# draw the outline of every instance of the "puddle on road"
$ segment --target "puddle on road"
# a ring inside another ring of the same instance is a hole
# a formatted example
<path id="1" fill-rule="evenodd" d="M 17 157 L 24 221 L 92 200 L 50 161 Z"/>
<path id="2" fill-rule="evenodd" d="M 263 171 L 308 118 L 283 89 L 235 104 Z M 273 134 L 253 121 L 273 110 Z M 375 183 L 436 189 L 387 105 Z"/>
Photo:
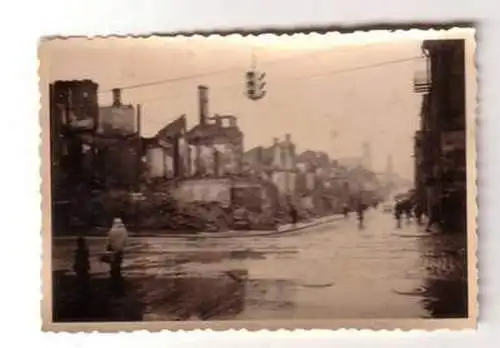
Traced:
<path id="1" fill-rule="evenodd" d="M 324 231 L 305 240 L 299 235 L 279 240 L 274 238 L 254 240 L 248 249 L 249 242 L 214 241 L 199 245 L 180 243 L 173 246 L 169 240 L 134 244 L 127 255 L 124 266 L 125 280 L 124 295 L 117 297 L 110 293 L 106 267 L 92 263 L 92 272 L 98 271 L 100 277 L 91 280 L 89 296 L 79 298 L 74 276 L 56 272 L 54 286 L 54 318 L 59 321 L 182 320 L 204 320 L 293 318 L 295 314 L 303 319 L 310 315 L 333 317 L 351 314 L 356 310 L 363 314 L 377 312 L 379 316 L 415 316 L 414 308 L 427 312 L 431 318 L 462 317 L 467 315 L 466 257 L 463 244 L 457 237 L 439 236 L 405 238 L 386 231 L 359 232 L 355 229 L 354 233 L 334 233 L 332 238 Z M 68 244 L 64 249 L 55 249 L 59 268 L 71 269 L 73 246 Z M 102 251 L 102 243 L 91 246 L 91 254 Z M 370 284 L 381 285 L 376 289 L 370 289 Z M 198 273 L 185 273 L 189 268 Z M 286 276 L 293 279 L 277 279 Z"/>
<path id="2" fill-rule="evenodd" d="M 256 250 L 248 248 L 247 249 L 225 250 L 197 250 L 185 251 L 181 253 L 177 251 L 164 251 L 152 252 L 149 250 L 127 254 L 129 259 L 139 262 L 131 262 L 139 269 L 143 262 L 144 266 L 148 267 L 149 261 L 159 258 L 165 261 L 164 265 L 174 263 L 214 263 L 222 262 L 225 260 L 243 260 L 247 259 L 252 260 L 262 260 L 273 255 L 290 255 L 297 254 L 299 250 L 293 249 L 276 249 Z M 144 263 L 143 260 L 148 260 L 148 262 Z"/>
<path id="3" fill-rule="evenodd" d="M 179 273 L 175 276 L 159 277 L 131 277 L 124 279 L 120 286 L 119 293 L 112 289 L 110 280 L 106 278 L 92 278 L 85 289 L 78 287 L 77 277 L 58 272 L 54 272 L 54 299 L 53 316 L 55 322 L 122 321 L 157 320 L 222 320 L 233 319 L 252 307 L 257 307 L 261 310 L 277 311 L 286 308 L 293 308 L 293 282 L 288 280 L 270 279 L 249 279 L 247 270 L 236 269 L 216 274 L 209 275 L 185 274 Z"/>
<path id="4" fill-rule="evenodd" d="M 464 252 L 466 243 L 463 236 L 443 234 L 432 234 L 416 238 L 420 253 L 420 259 L 419 268 L 423 270 L 422 283 L 420 287 L 407 290 L 392 290 L 397 294 L 403 296 L 419 297 L 423 308 L 428 312 L 431 318 L 462 318 L 468 316 L 467 260 Z M 410 276 L 418 278 L 418 272 L 413 272 Z"/>
<path id="5" fill-rule="evenodd" d="M 311 283 L 311 284 L 306 283 L 300 284 L 302 287 L 309 288 L 327 288 L 332 286 L 335 284 L 332 282 L 330 283 L 321 283 L 315 284 Z"/>

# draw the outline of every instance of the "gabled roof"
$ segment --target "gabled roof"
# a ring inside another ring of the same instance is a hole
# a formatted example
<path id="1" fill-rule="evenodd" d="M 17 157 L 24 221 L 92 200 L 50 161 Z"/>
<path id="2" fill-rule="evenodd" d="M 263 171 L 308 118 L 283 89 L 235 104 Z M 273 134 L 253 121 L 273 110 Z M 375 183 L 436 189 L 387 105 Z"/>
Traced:
<path id="1" fill-rule="evenodd" d="M 187 126 L 186 116 L 184 115 L 183 115 L 178 118 L 161 129 L 157 132 L 156 137 L 164 139 L 171 139 L 176 137 L 182 133 L 185 133 Z"/>

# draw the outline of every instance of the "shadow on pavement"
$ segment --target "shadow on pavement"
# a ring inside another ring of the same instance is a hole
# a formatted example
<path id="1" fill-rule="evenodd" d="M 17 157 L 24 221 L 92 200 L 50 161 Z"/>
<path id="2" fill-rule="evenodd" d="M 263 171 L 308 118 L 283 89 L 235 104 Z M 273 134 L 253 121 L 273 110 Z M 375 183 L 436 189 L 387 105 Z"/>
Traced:
<path id="1" fill-rule="evenodd" d="M 425 251 L 425 267 L 427 271 L 427 277 L 424 283 L 424 298 L 422 302 L 424 307 L 433 318 L 464 318 L 468 317 L 468 287 L 467 256 L 466 252 L 467 248 L 467 241 L 466 236 L 453 233 L 442 233 L 433 235 L 432 238 L 425 238 L 421 239 L 421 244 Z"/>
<path id="2" fill-rule="evenodd" d="M 464 318 L 468 317 L 468 305 L 467 282 L 464 280 L 453 280 L 438 279 L 434 280 L 428 280 L 426 286 L 425 297 L 423 301 L 424 306 L 431 316 L 433 318 L 439 319 L 446 318 Z"/>
<path id="3" fill-rule="evenodd" d="M 53 280 L 53 322 L 87 322 L 104 321 L 109 322 L 155 320 L 186 320 L 190 319 L 203 320 L 216 319 L 220 320 L 232 318 L 241 312 L 244 308 L 247 271 L 236 270 L 227 272 L 216 277 L 178 276 L 153 277 L 131 277 L 123 280 L 118 289 L 112 285 L 108 278 L 94 278 L 85 283 L 77 280 L 76 276 L 55 272 Z"/>
<path id="4" fill-rule="evenodd" d="M 102 278 L 82 280 L 73 275 L 67 275 L 62 272 L 53 272 L 53 322 L 88 322 L 105 321 L 109 322 L 130 321 L 141 321 L 143 317 L 144 304 L 138 298 L 136 290 L 133 283 L 127 280 L 123 280 L 119 286 L 119 290 L 108 278 Z"/>

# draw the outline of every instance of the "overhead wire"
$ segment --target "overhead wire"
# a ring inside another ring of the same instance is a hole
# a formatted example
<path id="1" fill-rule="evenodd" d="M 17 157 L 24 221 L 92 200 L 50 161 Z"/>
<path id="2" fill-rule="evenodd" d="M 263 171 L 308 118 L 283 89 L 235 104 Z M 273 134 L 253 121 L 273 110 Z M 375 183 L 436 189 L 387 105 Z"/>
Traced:
<path id="1" fill-rule="evenodd" d="M 363 70 L 381 67 L 387 65 L 396 64 L 424 59 L 422 56 L 414 56 L 412 57 L 407 57 L 393 60 L 378 62 L 377 63 L 349 68 L 339 69 L 315 74 L 311 75 L 303 76 L 285 77 L 276 81 L 302 80 L 303 79 L 314 79 L 322 77 Z M 139 103 L 146 103 L 159 100 L 168 99 L 175 97 L 175 96 L 182 97 L 187 96 L 184 94 L 179 94 L 170 95 L 151 98 L 140 101 Z M 240 85 L 241 84 L 233 84 L 227 85 L 216 90 L 220 92 L 221 90 L 232 89 Z"/>
<path id="2" fill-rule="evenodd" d="M 204 77 L 232 72 L 240 71 L 246 68 L 241 66 L 234 66 L 234 67 L 217 70 L 204 73 L 200 73 L 172 78 L 168 78 L 155 81 L 127 85 L 119 87 L 122 90 L 129 90 L 158 85 L 172 83 Z M 394 42 L 388 42 L 386 43 L 373 43 L 355 46 L 348 46 L 343 49 L 335 48 L 329 48 L 320 50 L 320 53 L 329 52 L 337 54 L 370 47 L 383 45 L 394 44 Z M 314 56 L 318 54 L 318 50 L 303 54 L 293 55 L 289 57 L 278 58 L 276 59 L 260 61 L 260 64 L 272 64 L 302 58 L 309 56 Z M 99 94 L 104 93 L 111 92 L 112 88 L 110 89 L 105 89 L 98 92 Z"/>

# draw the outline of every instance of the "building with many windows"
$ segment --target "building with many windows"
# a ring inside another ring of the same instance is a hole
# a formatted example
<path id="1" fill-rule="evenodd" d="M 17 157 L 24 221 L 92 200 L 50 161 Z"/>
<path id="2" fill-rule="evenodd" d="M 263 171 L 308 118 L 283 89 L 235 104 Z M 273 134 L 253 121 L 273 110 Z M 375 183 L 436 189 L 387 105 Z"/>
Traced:
<path id="1" fill-rule="evenodd" d="M 427 72 L 424 79 L 415 80 L 415 91 L 422 94 L 421 122 L 420 129 L 415 136 L 415 185 L 419 202 L 424 206 L 429 216 L 433 207 L 438 207 L 441 214 L 440 218 L 449 229 L 466 231 L 466 137 L 465 133 L 466 121 L 465 112 L 466 108 L 465 83 L 465 40 L 448 40 L 428 40 L 423 42 L 422 50 L 427 59 Z"/>
<path id="2" fill-rule="evenodd" d="M 272 145 L 268 147 L 258 146 L 246 152 L 243 157 L 243 161 L 244 171 L 263 179 L 272 181 L 276 186 L 279 193 L 283 196 L 294 196 L 296 193 L 296 181 L 298 170 L 296 164 L 296 160 L 295 145 L 292 141 L 290 134 L 286 134 L 285 138 L 282 142 L 277 138 L 274 139 Z"/>
<path id="3" fill-rule="evenodd" d="M 210 116 L 208 112 L 208 88 L 205 86 L 198 86 L 200 111 L 199 118 L 199 123 L 189 130 L 186 135 L 186 140 L 190 160 L 189 171 L 189 176 L 217 177 L 231 175 L 240 173 L 241 169 L 241 161 L 243 150 L 243 134 L 238 126 L 236 117 L 233 115 L 221 115 L 217 114 Z"/>

